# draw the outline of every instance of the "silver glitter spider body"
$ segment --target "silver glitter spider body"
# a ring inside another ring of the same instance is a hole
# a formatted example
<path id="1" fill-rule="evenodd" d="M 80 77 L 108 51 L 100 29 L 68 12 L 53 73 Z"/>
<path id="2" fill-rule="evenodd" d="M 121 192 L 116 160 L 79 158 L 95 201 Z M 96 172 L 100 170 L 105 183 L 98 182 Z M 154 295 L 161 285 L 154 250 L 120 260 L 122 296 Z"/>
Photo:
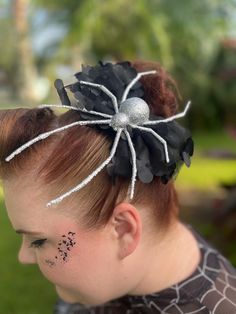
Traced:
<path id="1" fill-rule="evenodd" d="M 141 72 L 128 84 L 122 96 L 120 104 L 119 105 L 115 95 L 109 91 L 106 87 L 102 85 L 84 81 L 79 81 L 79 83 L 100 89 L 111 98 L 115 113 L 114 115 L 110 115 L 90 110 L 82 109 L 78 109 L 77 107 L 61 105 L 41 105 L 38 107 L 59 107 L 88 112 L 108 119 L 90 121 L 77 121 L 59 128 L 41 134 L 21 146 L 8 156 L 5 160 L 9 161 L 28 147 L 37 142 L 55 133 L 59 132 L 77 125 L 102 124 L 108 124 L 117 132 L 115 137 L 109 157 L 94 171 L 80 183 L 72 189 L 64 194 L 49 202 L 47 206 L 58 203 L 73 193 L 80 190 L 94 178 L 112 159 L 115 154 L 122 133 L 122 131 L 127 139 L 132 159 L 132 175 L 131 184 L 129 188 L 130 198 L 131 200 L 133 197 L 137 172 L 136 157 L 136 153 L 129 133 L 127 129 L 127 126 L 151 133 L 156 139 L 162 143 L 165 154 L 166 163 L 169 163 L 169 155 L 166 141 L 152 129 L 147 127 L 149 125 L 155 125 L 159 123 L 166 123 L 174 120 L 178 118 L 184 117 L 190 105 L 190 100 L 187 104 L 184 111 L 171 117 L 159 120 L 154 120 L 150 121 L 149 118 L 150 112 L 148 104 L 141 98 L 137 97 L 127 98 L 129 92 L 132 87 L 142 76 L 157 73 L 154 69 L 153 71 Z"/>

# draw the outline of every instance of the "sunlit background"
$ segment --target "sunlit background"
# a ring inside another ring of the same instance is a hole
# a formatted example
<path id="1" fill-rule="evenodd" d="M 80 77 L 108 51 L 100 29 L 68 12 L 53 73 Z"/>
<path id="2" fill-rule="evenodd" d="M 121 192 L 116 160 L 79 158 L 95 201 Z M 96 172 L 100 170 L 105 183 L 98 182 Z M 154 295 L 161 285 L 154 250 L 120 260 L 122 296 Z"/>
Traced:
<path id="1" fill-rule="evenodd" d="M 195 151 L 191 167 L 182 169 L 176 181 L 181 209 L 181 217 L 185 222 L 190 223 L 236 265 L 236 0 L 182 0 L 178 1 L 168 0 L 106 0 L 0 0 L 0 108 L 29 107 L 44 103 L 59 103 L 53 84 L 55 79 L 61 77 L 66 83 L 73 79 L 73 74 L 81 69 L 81 64 L 96 64 L 98 60 L 115 61 L 140 59 L 158 61 L 168 70 L 177 81 L 182 98 L 181 111 L 189 98 L 192 102 L 192 108 L 182 122 L 192 131 L 195 142 Z M 17 253 L 20 241 L 11 228 L 4 207 L 3 195 L 1 193 L 0 244 L 0 314 L 31 314 L 50 313 L 57 297 L 52 286 L 43 279 L 36 266 L 23 266 L 17 263 Z"/>

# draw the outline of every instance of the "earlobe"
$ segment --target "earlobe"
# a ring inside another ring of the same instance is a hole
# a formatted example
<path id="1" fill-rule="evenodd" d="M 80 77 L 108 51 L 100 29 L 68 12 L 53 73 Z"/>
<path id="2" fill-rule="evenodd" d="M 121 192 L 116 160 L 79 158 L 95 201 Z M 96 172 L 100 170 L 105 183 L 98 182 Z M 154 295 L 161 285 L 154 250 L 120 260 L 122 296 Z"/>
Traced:
<path id="1" fill-rule="evenodd" d="M 135 207 L 128 203 L 119 203 L 115 208 L 113 212 L 113 225 L 117 240 L 118 248 L 118 252 L 119 258 L 123 259 L 134 252 L 136 248 L 140 241 L 142 229 L 142 223 L 140 215 Z"/>

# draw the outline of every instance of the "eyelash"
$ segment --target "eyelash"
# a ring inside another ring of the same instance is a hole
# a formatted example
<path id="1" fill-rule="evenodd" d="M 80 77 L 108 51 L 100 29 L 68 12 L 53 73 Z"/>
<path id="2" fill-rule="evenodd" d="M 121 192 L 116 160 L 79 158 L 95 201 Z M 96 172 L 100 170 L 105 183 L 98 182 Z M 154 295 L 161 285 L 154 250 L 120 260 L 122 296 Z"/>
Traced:
<path id="1" fill-rule="evenodd" d="M 40 240 L 33 241 L 30 245 L 30 247 L 39 248 L 41 248 L 42 247 L 44 243 L 47 239 L 38 239 Z"/>

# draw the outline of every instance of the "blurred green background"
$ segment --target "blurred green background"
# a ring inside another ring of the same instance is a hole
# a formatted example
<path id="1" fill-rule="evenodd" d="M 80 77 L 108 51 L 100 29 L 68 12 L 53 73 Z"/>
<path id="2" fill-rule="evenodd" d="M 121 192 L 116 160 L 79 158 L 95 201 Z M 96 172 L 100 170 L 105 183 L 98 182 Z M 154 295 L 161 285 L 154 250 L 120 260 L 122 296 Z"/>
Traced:
<path id="1" fill-rule="evenodd" d="M 169 0 L 118 0 L 114 1 L 94 0 L 0 0 L 0 108 L 29 107 L 44 103 L 59 103 L 52 83 L 59 77 L 66 82 L 72 80 L 74 73 L 80 70 L 82 64 L 96 64 L 98 60 L 113 61 L 141 59 L 159 61 L 177 81 L 182 98 L 180 111 L 190 98 L 193 105 L 182 123 L 192 131 L 195 142 L 195 152 L 190 169 L 183 168 L 176 181 L 181 209 L 181 219 L 194 226 L 228 258 L 236 267 L 236 0 L 206 0 L 202 1 L 188 0 L 173 1 Z M 21 266 L 17 260 L 17 255 L 20 239 L 12 230 L 6 214 L 3 196 L 1 192 L 0 215 L 0 267 L 1 271 L 0 288 L 0 313 L 9 314 L 27 314 L 52 313 L 52 308 L 57 298 L 53 287 L 41 275 L 36 266 Z"/>

